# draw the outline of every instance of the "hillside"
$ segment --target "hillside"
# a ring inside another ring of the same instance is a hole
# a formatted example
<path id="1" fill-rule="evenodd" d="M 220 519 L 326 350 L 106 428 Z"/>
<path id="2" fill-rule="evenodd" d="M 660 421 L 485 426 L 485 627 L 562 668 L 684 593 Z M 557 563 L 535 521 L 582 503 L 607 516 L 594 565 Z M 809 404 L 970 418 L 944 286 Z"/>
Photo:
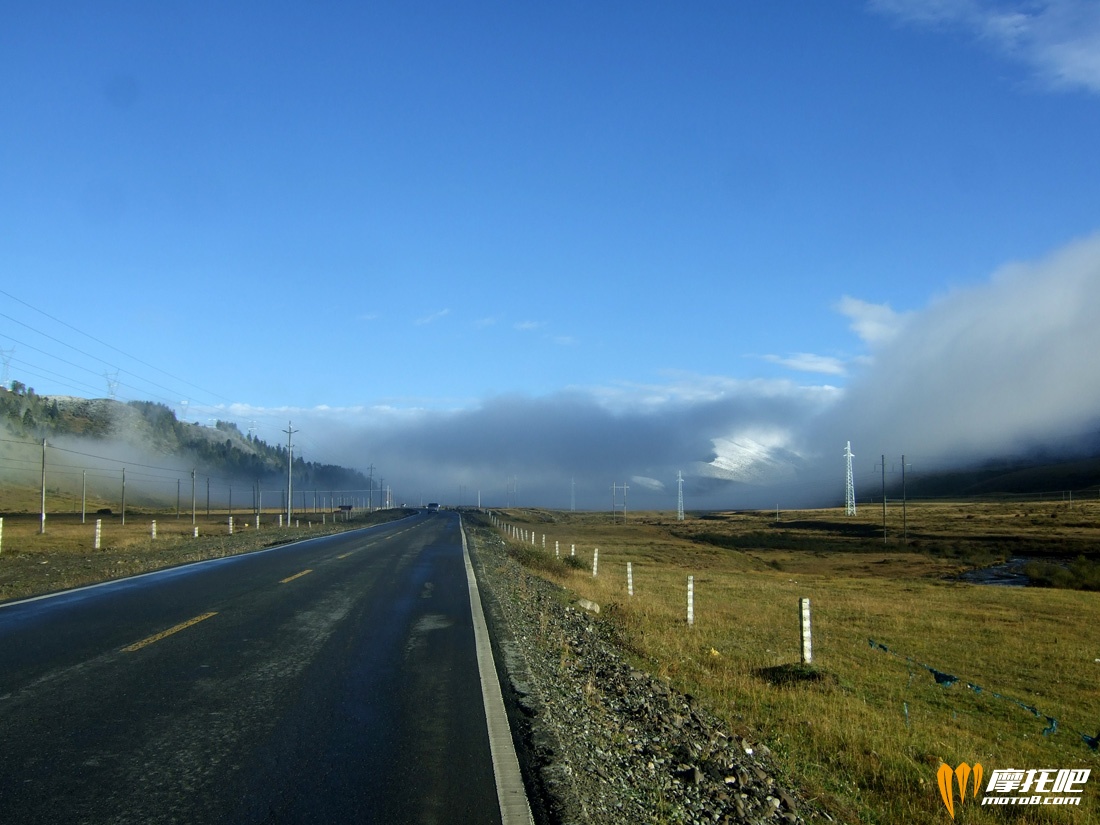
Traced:
<path id="1" fill-rule="evenodd" d="M 906 486 L 907 495 L 912 498 L 955 498 L 1059 495 L 1072 493 L 1076 497 L 1096 497 L 1100 491 L 1100 456 L 1063 460 L 1039 459 L 989 462 L 982 466 L 929 474 L 911 474 Z M 900 483 L 888 488 L 889 496 L 901 497 Z"/>
<path id="2" fill-rule="evenodd" d="M 65 396 L 42 396 L 14 381 L 10 389 L 0 388 L 0 425 L 8 448 L 42 441 L 60 442 L 95 457 L 112 457 L 124 444 L 128 461 L 139 454 L 146 464 L 194 467 L 202 475 L 248 483 L 268 483 L 286 478 L 287 448 L 242 433 L 234 422 L 219 420 L 209 427 L 179 421 L 173 410 L 162 404 L 143 401 L 121 402 L 109 399 L 88 399 Z M 331 490 L 365 490 L 369 481 L 361 472 L 344 467 L 304 460 L 296 455 L 293 470 L 296 483 Z M 0 450 L 0 475 L 9 479 L 17 468 L 10 449 Z"/>

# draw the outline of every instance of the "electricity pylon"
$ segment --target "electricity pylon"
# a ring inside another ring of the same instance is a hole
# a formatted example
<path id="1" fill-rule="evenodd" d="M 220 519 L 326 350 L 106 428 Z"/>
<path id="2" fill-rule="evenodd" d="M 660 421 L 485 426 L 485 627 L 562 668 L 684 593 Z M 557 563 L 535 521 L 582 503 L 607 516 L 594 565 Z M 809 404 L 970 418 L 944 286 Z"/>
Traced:
<path id="1" fill-rule="evenodd" d="M 850 440 L 846 446 L 845 454 L 846 460 L 846 515 L 856 515 L 856 505 L 852 461 L 853 455 L 851 451 Z"/>

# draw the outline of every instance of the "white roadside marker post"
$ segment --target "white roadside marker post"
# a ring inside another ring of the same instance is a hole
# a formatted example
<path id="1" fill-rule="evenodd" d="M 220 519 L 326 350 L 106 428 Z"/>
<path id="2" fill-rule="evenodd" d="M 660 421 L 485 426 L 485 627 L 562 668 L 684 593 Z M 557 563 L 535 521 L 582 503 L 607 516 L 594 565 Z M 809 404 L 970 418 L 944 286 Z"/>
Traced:
<path id="1" fill-rule="evenodd" d="M 802 664 L 807 665 L 812 663 L 811 617 L 810 608 L 810 602 L 809 598 L 800 598 L 801 651 L 801 660 Z"/>
<path id="2" fill-rule="evenodd" d="M 694 579 L 693 575 L 688 577 L 687 602 L 687 620 L 688 626 L 693 626 L 694 622 Z"/>

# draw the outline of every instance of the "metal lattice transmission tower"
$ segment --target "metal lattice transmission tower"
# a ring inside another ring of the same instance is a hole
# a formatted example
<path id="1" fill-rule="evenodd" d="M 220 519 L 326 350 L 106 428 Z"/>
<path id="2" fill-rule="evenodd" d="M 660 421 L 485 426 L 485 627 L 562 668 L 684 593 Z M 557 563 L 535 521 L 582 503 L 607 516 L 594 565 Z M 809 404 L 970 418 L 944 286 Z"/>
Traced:
<path id="1" fill-rule="evenodd" d="M 845 454 L 846 462 L 846 515 L 856 515 L 856 504 L 852 463 L 853 455 L 849 441 L 846 446 Z"/>
<path id="2" fill-rule="evenodd" d="M 116 397 L 119 384 L 119 371 L 117 370 L 112 373 L 108 372 L 104 373 L 104 377 L 107 382 L 109 397 L 113 401 Z"/>
<path id="3" fill-rule="evenodd" d="M 612 489 L 613 498 L 612 503 L 612 517 L 614 518 L 618 511 L 617 494 L 620 489 L 623 493 L 622 517 L 625 523 L 627 510 L 627 492 L 629 488 L 627 484 L 619 485 L 613 482 Z"/>
<path id="4" fill-rule="evenodd" d="M 2 381 L 0 381 L 0 385 L 6 389 L 8 385 L 10 374 L 10 364 L 15 351 L 15 347 L 10 349 L 0 349 L 0 360 L 2 360 Z"/>
<path id="5" fill-rule="evenodd" d="M 682 471 L 678 471 L 677 482 L 678 480 L 678 502 L 677 519 L 681 521 L 685 519 L 684 511 L 683 488 L 683 482 Z"/>

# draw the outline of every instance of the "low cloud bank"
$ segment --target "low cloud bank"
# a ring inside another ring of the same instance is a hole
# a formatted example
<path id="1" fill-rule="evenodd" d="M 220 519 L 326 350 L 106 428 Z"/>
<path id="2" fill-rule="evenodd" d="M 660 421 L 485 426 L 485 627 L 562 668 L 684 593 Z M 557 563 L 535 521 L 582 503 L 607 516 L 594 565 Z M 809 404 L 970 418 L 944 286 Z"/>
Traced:
<path id="1" fill-rule="evenodd" d="M 622 396 L 616 393 L 614 402 L 593 392 L 571 391 L 543 397 L 500 396 L 487 399 L 477 408 L 450 412 L 426 411 L 400 413 L 381 409 L 306 411 L 295 414 L 295 426 L 324 433 L 326 452 L 338 443 L 340 454 L 360 468 L 374 463 L 376 478 L 385 477 L 402 501 L 418 504 L 421 499 L 451 503 L 476 504 L 480 490 L 482 503 L 493 506 L 508 504 L 568 508 L 575 497 L 578 508 L 611 508 L 613 485 L 628 485 L 627 499 L 631 509 L 675 509 L 677 471 L 685 471 L 685 496 L 695 495 L 697 508 L 700 494 L 710 489 L 711 480 L 700 480 L 691 467 L 715 460 L 714 435 L 752 427 L 761 421 L 797 423 L 821 404 L 821 390 L 783 382 L 759 383 L 697 378 L 695 390 L 707 400 L 685 400 L 670 391 L 659 401 L 648 387 L 646 402 L 633 409 L 621 409 Z M 732 506 L 715 498 L 709 506 Z"/>

